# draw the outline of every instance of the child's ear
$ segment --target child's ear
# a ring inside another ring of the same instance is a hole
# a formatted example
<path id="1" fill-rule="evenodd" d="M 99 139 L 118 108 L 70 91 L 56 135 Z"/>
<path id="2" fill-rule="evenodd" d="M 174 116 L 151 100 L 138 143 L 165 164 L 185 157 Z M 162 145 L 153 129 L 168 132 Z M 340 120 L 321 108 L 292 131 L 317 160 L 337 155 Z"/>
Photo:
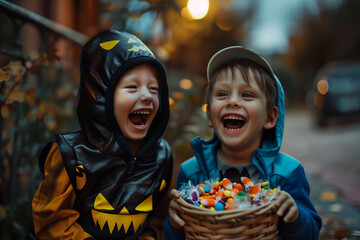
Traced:
<path id="1" fill-rule="evenodd" d="M 213 127 L 210 117 L 210 111 L 208 103 L 206 106 L 206 114 L 207 118 L 208 126 L 212 128 Z"/>
<path id="2" fill-rule="evenodd" d="M 275 106 L 274 106 L 271 111 L 268 115 L 266 120 L 264 124 L 264 129 L 269 129 L 273 128 L 276 124 L 278 116 L 278 108 Z"/>

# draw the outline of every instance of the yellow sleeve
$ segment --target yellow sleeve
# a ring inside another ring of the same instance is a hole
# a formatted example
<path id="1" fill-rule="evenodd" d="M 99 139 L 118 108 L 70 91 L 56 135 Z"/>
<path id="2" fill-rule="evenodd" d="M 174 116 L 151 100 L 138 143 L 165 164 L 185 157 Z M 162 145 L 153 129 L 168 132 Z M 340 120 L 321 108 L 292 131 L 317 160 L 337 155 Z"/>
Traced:
<path id="1" fill-rule="evenodd" d="M 76 221 L 79 217 L 79 213 L 73 209 L 76 196 L 62 160 L 61 154 L 57 144 L 53 144 L 45 162 L 44 171 L 44 178 L 37 191 L 33 199 L 32 204 L 33 215 L 35 235 L 39 240 L 46 239 L 60 239 L 64 240 L 71 239 L 75 240 L 84 239 L 92 236 L 85 232 L 82 228 Z"/>

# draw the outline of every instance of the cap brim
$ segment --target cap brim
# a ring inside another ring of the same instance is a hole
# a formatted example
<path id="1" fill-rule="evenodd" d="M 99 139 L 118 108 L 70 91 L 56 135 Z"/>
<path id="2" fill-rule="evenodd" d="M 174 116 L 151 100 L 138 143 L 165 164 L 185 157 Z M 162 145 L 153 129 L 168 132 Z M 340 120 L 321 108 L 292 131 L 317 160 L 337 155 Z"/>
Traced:
<path id="1" fill-rule="evenodd" d="M 208 64 L 207 71 L 207 76 L 208 80 L 218 68 L 227 63 L 235 60 L 239 60 L 243 59 L 246 60 L 250 60 L 258 64 L 267 70 L 272 75 L 274 75 L 273 71 L 271 67 L 267 61 L 262 57 L 256 53 L 248 49 L 241 46 L 232 46 L 223 49 L 219 51 L 215 54 L 213 56 L 210 60 Z"/>

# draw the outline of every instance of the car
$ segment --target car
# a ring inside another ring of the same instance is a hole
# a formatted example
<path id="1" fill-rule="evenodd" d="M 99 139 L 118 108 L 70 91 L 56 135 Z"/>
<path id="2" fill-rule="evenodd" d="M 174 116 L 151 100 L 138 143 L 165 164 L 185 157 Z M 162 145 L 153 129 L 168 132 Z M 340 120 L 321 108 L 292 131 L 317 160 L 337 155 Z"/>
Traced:
<path id="1" fill-rule="evenodd" d="M 338 61 L 334 62 L 330 62 L 323 66 L 318 72 L 315 77 L 313 87 L 310 96 L 315 115 L 316 124 L 319 126 L 326 126 L 331 119 L 337 119 L 348 116 L 356 116 L 360 115 L 360 62 L 348 61 Z"/>

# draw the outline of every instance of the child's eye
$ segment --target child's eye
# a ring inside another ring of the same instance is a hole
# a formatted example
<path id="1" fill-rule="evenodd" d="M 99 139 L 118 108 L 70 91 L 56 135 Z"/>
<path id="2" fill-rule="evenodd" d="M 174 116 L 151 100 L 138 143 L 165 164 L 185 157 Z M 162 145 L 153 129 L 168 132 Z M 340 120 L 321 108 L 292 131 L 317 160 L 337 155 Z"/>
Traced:
<path id="1" fill-rule="evenodd" d="M 219 97 L 223 97 L 227 96 L 227 93 L 223 91 L 221 91 L 217 93 L 216 96 Z"/>
<path id="2" fill-rule="evenodd" d="M 158 88 L 156 87 L 150 87 L 150 91 L 153 93 L 157 93 L 158 92 Z"/>
<path id="3" fill-rule="evenodd" d="M 254 96 L 255 95 L 249 92 L 246 92 L 242 94 L 243 97 L 248 98 L 253 98 Z"/>
<path id="4" fill-rule="evenodd" d="M 124 88 L 132 89 L 136 89 L 138 87 L 135 85 L 129 85 Z"/>

